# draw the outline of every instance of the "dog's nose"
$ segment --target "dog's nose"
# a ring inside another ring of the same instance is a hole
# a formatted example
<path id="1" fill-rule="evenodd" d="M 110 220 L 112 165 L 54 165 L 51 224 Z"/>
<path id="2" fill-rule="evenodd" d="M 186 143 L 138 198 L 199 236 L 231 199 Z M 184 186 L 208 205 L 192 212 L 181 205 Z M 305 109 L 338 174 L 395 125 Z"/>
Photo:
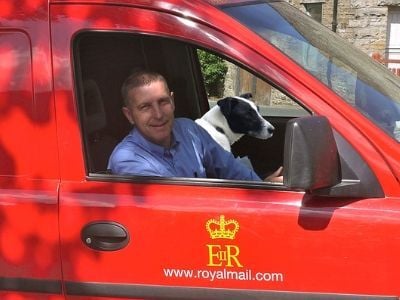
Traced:
<path id="1" fill-rule="evenodd" d="M 273 127 L 269 127 L 268 129 L 268 133 L 272 134 L 273 133 L 275 129 Z"/>

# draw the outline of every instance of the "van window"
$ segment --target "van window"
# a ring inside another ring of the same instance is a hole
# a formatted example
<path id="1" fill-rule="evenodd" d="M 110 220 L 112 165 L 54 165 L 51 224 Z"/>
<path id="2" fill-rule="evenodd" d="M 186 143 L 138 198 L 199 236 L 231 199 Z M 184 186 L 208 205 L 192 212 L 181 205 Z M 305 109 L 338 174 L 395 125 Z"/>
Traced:
<path id="1" fill-rule="evenodd" d="M 285 124 L 291 118 L 309 113 L 287 96 L 262 79 L 243 68 L 212 52 L 186 43 L 165 38 L 118 33 L 87 32 L 80 35 L 75 42 L 74 48 L 77 70 L 77 85 L 79 89 L 79 107 L 81 118 L 81 124 L 84 140 L 87 171 L 89 175 L 102 174 L 107 173 L 108 159 L 114 147 L 131 131 L 131 126 L 121 111 L 122 103 L 120 89 L 125 78 L 136 68 L 148 68 L 163 74 L 174 94 L 176 117 L 184 117 L 194 120 L 200 117 L 216 104 L 220 98 L 250 93 L 260 112 L 275 128 L 274 136 L 267 140 L 246 136 L 231 146 L 234 156 L 247 158 L 259 177 L 263 178 L 283 164 L 283 149 Z M 264 153 L 268 153 L 267 159 Z"/>

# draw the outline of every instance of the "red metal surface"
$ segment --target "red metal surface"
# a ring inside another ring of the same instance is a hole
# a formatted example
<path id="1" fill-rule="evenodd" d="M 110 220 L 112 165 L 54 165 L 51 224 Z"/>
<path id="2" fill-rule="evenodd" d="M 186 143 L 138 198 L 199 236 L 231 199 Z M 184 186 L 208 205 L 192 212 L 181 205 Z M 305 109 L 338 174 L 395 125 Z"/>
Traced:
<path id="1" fill-rule="evenodd" d="M 58 154 L 56 138 L 55 115 L 52 94 L 51 59 L 47 2 L 43 1 L 1 1 L 0 6 L 0 127 L 0 275 L 2 284 L 6 278 L 34 278 L 40 280 L 61 280 L 61 269 L 58 222 L 58 184 L 60 180 L 58 170 Z M 17 290 L 0 293 L 0 299 L 33 299 L 38 294 L 22 293 Z M 42 294 L 40 299 L 60 299 L 60 296 Z"/>
<path id="2" fill-rule="evenodd" d="M 333 199 L 329 201 L 308 200 L 302 193 L 195 187 L 152 186 L 137 184 L 120 184 L 111 186 L 105 183 L 77 184 L 63 184 L 63 200 L 61 224 L 73 226 L 63 226 L 62 239 L 64 246 L 64 275 L 66 280 L 105 282 L 127 282 L 165 285 L 276 290 L 314 292 L 333 292 L 361 294 L 398 294 L 398 284 L 387 274 L 395 274 L 398 266 L 396 262 L 399 244 L 392 242 L 397 233 L 399 213 L 398 199 L 374 199 L 355 201 Z M 101 253 L 89 250 L 77 238 L 81 227 L 93 219 L 116 220 L 126 226 L 131 235 L 130 245 L 116 255 L 111 253 Z M 166 269 L 186 270 L 207 276 L 199 272 L 228 270 L 279 275 L 282 280 L 271 281 L 243 280 L 214 280 L 198 277 L 169 277 L 164 274 Z M 207 220 L 215 218 L 219 219 L 220 214 L 228 219 L 234 218 L 241 226 L 235 239 L 223 242 L 211 239 L 206 229 Z M 233 267 L 229 268 L 211 254 L 227 245 L 240 249 L 238 257 L 241 268 L 232 260 Z M 88 268 L 80 268 L 83 264 Z"/>
<path id="3" fill-rule="evenodd" d="M 398 280 L 400 242 L 398 238 L 400 224 L 400 172 L 399 145 L 382 132 L 310 75 L 246 29 L 204 4 L 191 1 L 52 1 L 49 13 L 47 1 L 0 1 L 0 52 L 9 56 L 2 56 L 2 73 L 0 79 L 0 156 L 0 277 L 10 277 L 61 280 L 61 259 L 63 280 L 78 282 L 157 284 L 167 286 L 184 286 L 383 295 L 400 295 Z M 369 165 L 384 189 L 385 199 L 311 199 L 303 193 L 256 189 L 87 181 L 84 162 L 82 141 L 76 105 L 71 42 L 79 31 L 88 29 L 139 32 L 182 39 L 214 50 L 239 61 L 278 84 L 314 112 L 328 117 L 333 127 L 347 139 Z M 131 241 L 127 247 L 118 252 L 100 252 L 88 249 L 79 238 L 82 227 L 93 220 L 117 221 L 128 229 Z M 220 271 L 227 267 L 219 258 L 217 251 L 230 250 L 232 270 L 265 274 L 277 274 L 279 280 L 211 280 L 207 271 Z M 205 224 L 211 219 L 219 219 L 221 215 L 237 221 L 241 227 L 234 239 L 223 242 L 211 239 Z M 166 276 L 165 269 L 197 271 L 196 277 Z M 34 299 L 36 295 L 7 292 L 3 299 Z M 41 295 L 35 299 L 55 299 L 61 296 Z"/>

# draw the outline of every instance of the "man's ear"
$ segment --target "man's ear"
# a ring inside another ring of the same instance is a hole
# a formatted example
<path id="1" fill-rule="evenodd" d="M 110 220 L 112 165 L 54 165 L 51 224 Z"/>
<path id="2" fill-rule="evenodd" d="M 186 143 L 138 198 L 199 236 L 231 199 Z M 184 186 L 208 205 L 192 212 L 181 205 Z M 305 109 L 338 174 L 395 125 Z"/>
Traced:
<path id="1" fill-rule="evenodd" d="M 173 107 L 173 110 L 175 110 L 175 105 L 174 96 L 174 92 L 171 91 L 170 94 L 171 99 Z"/>
<path id="2" fill-rule="evenodd" d="M 128 107 L 124 106 L 123 108 L 122 106 L 122 111 L 123 113 L 130 123 L 130 124 L 134 125 L 134 121 L 132 117 L 130 109 Z"/>

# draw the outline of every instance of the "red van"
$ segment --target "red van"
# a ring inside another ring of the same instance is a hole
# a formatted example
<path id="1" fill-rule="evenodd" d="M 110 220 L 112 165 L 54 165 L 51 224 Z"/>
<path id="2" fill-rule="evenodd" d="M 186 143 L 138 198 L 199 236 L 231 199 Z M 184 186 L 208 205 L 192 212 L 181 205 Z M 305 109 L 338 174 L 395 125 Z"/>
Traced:
<path id="1" fill-rule="evenodd" d="M 199 299 L 400 299 L 400 79 L 285 1 L 181 0 L 18 0 L 0 2 L 0 299 L 12 300 L 31 299 Z M 107 171 L 108 157 L 115 146 L 131 129 L 121 110 L 121 83 L 137 66 L 155 69 L 164 75 L 175 95 L 176 116 L 196 119 L 208 111 L 218 97 L 250 91 L 262 114 L 277 130 L 268 141 L 245 137 L 233 145 L 234 156 L 248 156 L 256 172 L 261 175 L 284 165 L 284 183 L 276 183 L 194 178 L 167 178 L 114 175 Z M 212 65 L 203 58 L 208 56 L 222 64 L 222 81 L 212 82 Z"/>

